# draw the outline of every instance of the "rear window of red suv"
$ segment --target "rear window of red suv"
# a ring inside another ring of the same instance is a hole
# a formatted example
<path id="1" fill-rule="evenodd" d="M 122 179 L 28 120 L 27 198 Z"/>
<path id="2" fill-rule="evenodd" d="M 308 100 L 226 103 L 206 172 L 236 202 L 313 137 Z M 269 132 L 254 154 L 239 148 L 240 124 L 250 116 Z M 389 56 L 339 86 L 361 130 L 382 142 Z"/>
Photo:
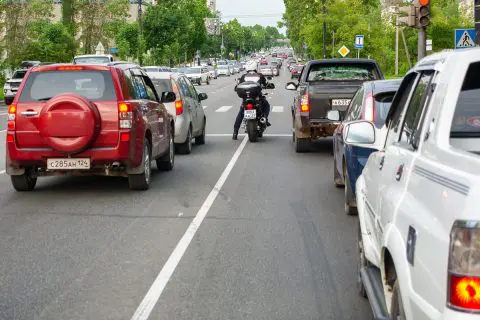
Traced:
<path id="1" fill-rule="evenodd" d="M 110 71 L 85 70 L 78 70 L 76 71 L 58 71 L 32 72 L 28 77 L 19 99 L 19 102 L 27 102 L 46 101 L 57 95 L 68 93 L 81 95 L 90 100 L 103 101 L 113 101 L 117 100 L 114 86 L 112 76 Z"/>

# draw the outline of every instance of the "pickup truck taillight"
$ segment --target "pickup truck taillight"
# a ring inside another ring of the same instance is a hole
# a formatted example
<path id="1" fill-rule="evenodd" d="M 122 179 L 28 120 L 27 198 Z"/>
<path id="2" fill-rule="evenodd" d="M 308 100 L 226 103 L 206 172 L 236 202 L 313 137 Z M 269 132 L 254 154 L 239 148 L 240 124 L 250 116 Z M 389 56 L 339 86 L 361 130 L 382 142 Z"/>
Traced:
<path id="1" fill-rule="evenodd" d="M 118 104 L 119 124 L 119 128 L 122 129 L 131 129 L 132 127 L 132 120 L 133 118 L 132 107 L 130 103 L 120 102 Z"/>
<path id="2" fill-rule="evenodd" d="M 309 97 L 308 93 L 306 93 L 302 95 L 300 103 L 300 112 L 304 114 L 309 113 L 310 109 L 309 101 Z"/>
<path id="3" fill-rule="evenodd" d="M 476 312 L 480 311 L 480 221 L 456 221 L 452 228 L 450 236 L 450 247 L 448 273 L 448 287 L 447 302 L 449 307 L 456 310 L 467 312 Z"/>
<path id="4" fill-rule="evenodd" d="M 372 122 L 374 121 L 374 98 L 372 93 L 370 91 L 367 96 L 365 100 L 364 119 L 364 120 Z"/>
<path id="5" fill-rule="evenodd" d="M 16 114 L 17 109 L 16 105 L 13 104 L 9 106 L 8 113 L 8 120 L 7 127 L 9 131 L 11 131 L 15 130 Z"/>

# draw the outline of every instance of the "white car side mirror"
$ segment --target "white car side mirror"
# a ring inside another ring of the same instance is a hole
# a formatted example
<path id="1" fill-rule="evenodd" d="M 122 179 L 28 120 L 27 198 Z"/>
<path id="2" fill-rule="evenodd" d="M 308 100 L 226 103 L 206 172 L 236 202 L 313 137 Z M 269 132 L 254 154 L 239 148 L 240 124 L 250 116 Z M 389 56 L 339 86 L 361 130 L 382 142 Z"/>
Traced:
<path id="1" fill-rule="evenodd" d="M 375 131 L 373 123 L 366 121 L 357 121 L 348 124 L 344 126 L 343 133 L 343 138 L 346 143 L 359 144 L 373 144 L 375 141 Z"/>

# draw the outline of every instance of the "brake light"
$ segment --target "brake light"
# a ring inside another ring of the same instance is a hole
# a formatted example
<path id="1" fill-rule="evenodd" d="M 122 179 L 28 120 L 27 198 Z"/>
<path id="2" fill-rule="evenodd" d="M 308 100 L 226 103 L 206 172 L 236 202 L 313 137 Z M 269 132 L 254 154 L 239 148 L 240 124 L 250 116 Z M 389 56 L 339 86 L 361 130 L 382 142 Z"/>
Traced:
<path id="1" fill-rule="evenodd" d="M 7 137 L 7 142 L 12 143 L 14 142 L 14 136 L 10 134 L 8 134 Z"/>
<path id="2" fill-rule="evenodd" d="M 448 273 L 448 306 L 454 309 L 467 312 L 476 311 L 480 311 L 480 255 L 477 253 L 480 252 L 480 221 L 456 221 L 453 226 L 450 236 L 450 247 Z"/>
<path id="3" fill-rule="evenodd" d="M 246 105 L 246 107 L 248 110 L 252 110 L 253 108 L 253 104 L 249 103 Z"/>
<path id="4" fill-rule="evenodd" d="M 365 120 L 372 122 L 374 121 L 374 98 L 372 93 L 370 91 L 367 96 L 365 100 L 364 119 Z"/>
<path id="5" fill-rule="evenodd" d="M 8 110 L 8 118 L 7 127 L 9 131 L 15 130 L 15 126 L 16 116 L 17 107 L 15 104 L 11 104 Z"/>
<path id="6" fill-rule="evenodd" d="M 121 133 L 120 138 L 121 141 L 125 142 L 130 140 L 130 133 Z"/>
<path id="7" fill-rule="evenodd" d="M 133 113 L 131 104 L 123 102 L 119 102 L 118 104 L 119 124 L 119 128 L 122 129 L 131 129 L 132 127 Z"/>
<path id="8" fill-rule="evenodd" d="M 83 70 L 84 68 L 85 67 L 77 66 L 63 66 L 61 67 L 57 67 L 57 70 L 60 71 L 72 71 Z"/>
<path id="9" fill-rule="evenodd" d="M 181 99 L 176 101 L 175 100 L 175 105 L 176 115 L 179 115 L 183 114 L 183 103 Z"/>
<path id="10" fill-rule="evenodd" d="M 300 111 L 303 113 L 308 113 L 310 110 L 309 101 L 309 97 L 308 92 L 301 97 L 300 107 Z"/>

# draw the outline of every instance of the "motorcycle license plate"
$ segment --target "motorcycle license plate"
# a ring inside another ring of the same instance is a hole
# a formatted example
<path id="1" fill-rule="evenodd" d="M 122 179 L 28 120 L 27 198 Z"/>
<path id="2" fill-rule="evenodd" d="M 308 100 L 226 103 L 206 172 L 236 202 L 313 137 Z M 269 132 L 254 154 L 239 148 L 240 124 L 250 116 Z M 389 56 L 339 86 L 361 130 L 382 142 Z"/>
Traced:
<path id="1" fill-rule="evenodd" d="M 244 110 L 244 118 L 247 119 L 256 119 L 256 110 Z"/>

